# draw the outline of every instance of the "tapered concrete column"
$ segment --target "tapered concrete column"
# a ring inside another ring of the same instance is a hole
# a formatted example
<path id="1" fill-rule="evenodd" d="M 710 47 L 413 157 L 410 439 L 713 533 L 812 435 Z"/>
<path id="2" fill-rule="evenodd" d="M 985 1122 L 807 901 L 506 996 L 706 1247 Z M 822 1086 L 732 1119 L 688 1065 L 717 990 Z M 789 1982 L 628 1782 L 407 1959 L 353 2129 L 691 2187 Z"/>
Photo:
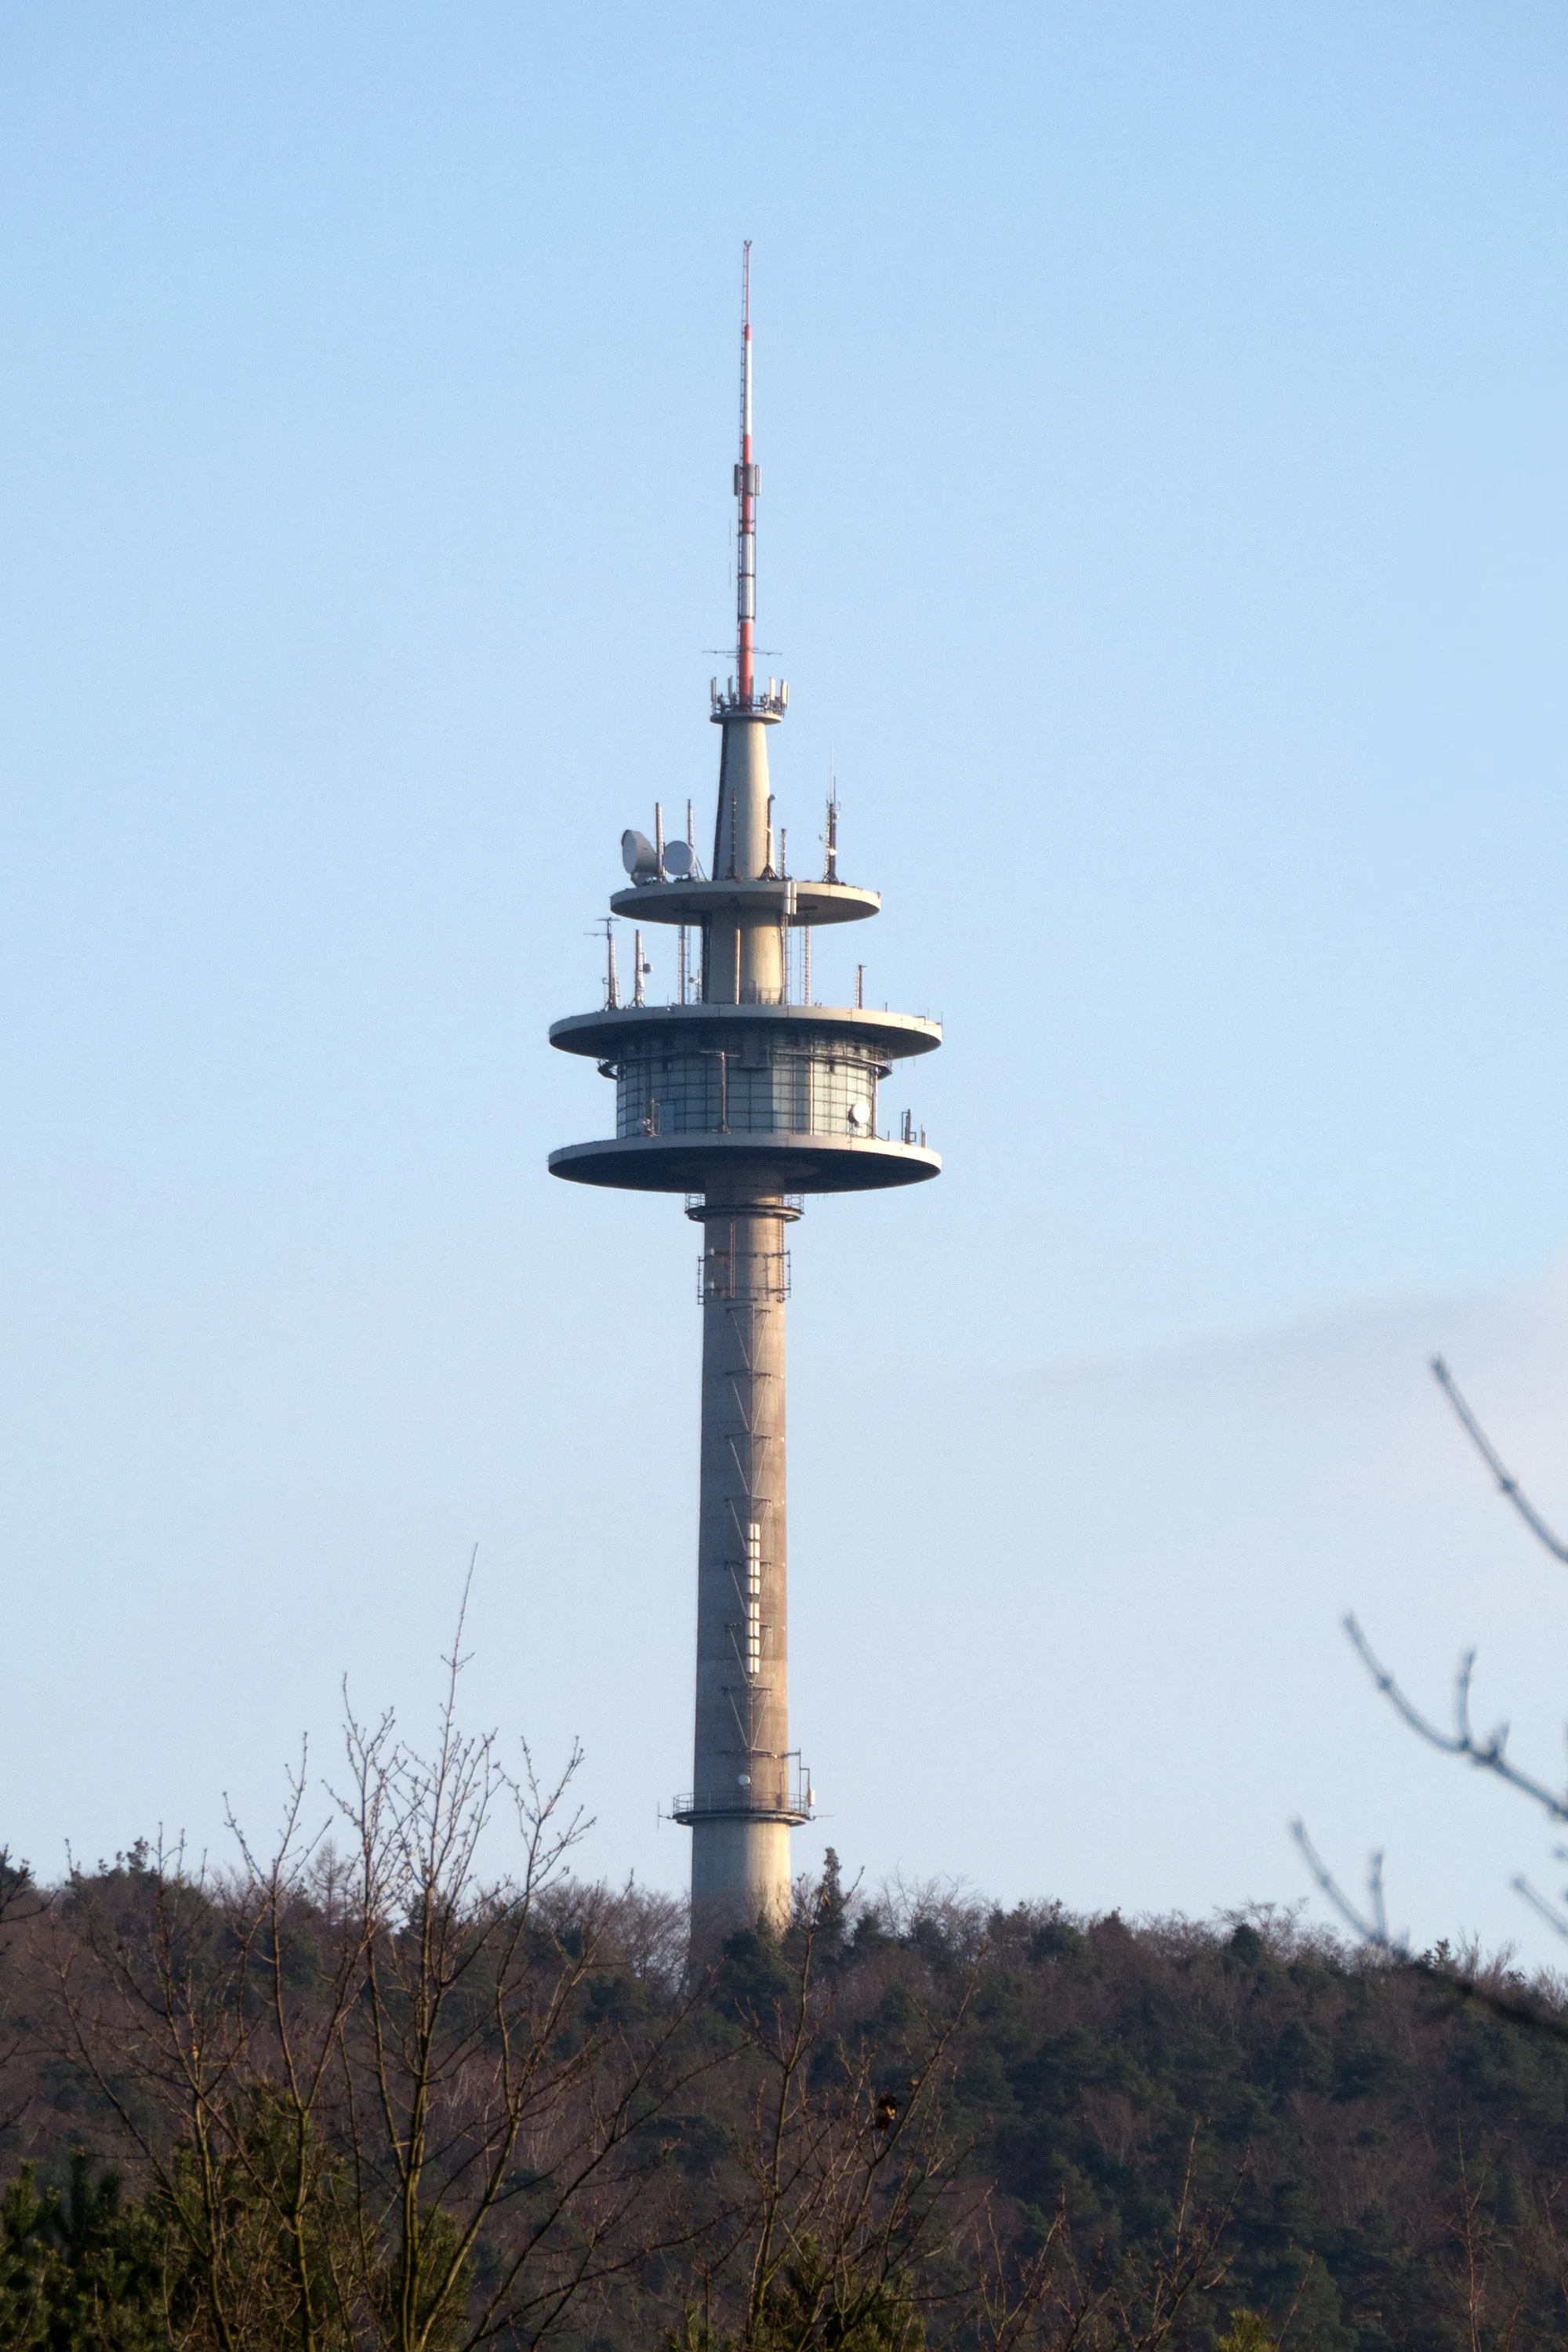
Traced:
<path id="1" fill-rule="evenodd" d="M 788 1733 L 784 1374 L 784 1202 L 757 1197 L 722 1207 L 710 1199 L 705 1218 L 701 1445 L 692 1875 L 693 1935 L 709 1943 L 740 1925 L 786 1924 L 791 1893 L 788 1815 L 793 1793 Z"/>
<path id="2" fill-rule="evenodd" d="M 735 718 L 724 722 L 713 871 L 714 879 L 756 880 L 769 871 L 773 854 L 769 820 L 771 804 L 766 723 L 757 719 Z M 709 1003 L 776 1003 L 782 999 L 784 983 L 782 937 L 777 925 L 716 913 L 706 925 L 702 998 Z"/>

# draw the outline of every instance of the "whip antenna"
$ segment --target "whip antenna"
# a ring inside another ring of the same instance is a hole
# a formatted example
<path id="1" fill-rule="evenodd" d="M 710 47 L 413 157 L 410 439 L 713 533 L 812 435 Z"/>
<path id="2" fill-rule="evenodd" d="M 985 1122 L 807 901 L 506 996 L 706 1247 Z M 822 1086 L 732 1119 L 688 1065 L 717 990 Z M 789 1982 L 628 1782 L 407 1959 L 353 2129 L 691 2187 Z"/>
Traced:
<path id="1" fill-rule="evenodd" d="M 752 360 L 749 309 L 750 239 L 743 243 L 740 420 L 740 457 L 733 478 L 738 506 L 736 582 L 737 593 L 737 697 L 742 710 L 751 706 L 753 691 L 755 599 L 755 529 L 754 502 L 758 491 L 760 469 L 752 458 Z"/>

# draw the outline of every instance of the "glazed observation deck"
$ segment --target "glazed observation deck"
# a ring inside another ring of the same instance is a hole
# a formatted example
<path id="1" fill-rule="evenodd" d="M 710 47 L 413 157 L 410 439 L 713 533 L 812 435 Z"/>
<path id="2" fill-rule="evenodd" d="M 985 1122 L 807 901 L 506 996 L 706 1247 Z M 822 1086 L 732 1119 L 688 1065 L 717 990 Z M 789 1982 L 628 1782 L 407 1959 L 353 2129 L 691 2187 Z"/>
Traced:
<path id="1" fill-rule="evenodd" d="M 862 1008 L 742 1003 L 620 1007 L 560 1020 L 549 1032 L 555 1047 L 591 1058 L 616 1086 L 616 1137 L 566 1147 L 550 1155 L 551 1172 L 577 1182 L 687 1193 L 743 1178 L 769 1189 L 810 1193 L 880 1189 L 925 1181 L 940 1172 L 940 1156 L 909 1133 L 896 1138 L 879 1125 L 879 1089 L 897 1060 L 927 1054 L 942 1043 L 941 1024 L 922 1017 Z"/>

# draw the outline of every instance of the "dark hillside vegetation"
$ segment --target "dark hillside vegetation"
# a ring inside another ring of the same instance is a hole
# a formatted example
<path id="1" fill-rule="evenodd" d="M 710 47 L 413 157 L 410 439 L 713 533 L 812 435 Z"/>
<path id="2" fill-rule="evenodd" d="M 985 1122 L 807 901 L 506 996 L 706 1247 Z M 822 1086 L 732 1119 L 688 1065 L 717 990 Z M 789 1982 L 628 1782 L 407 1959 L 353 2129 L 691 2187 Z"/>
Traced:
<path id="1" fill-rule="evenodd" d="M 353 1870 L 329 1856 L 299 1874 L 202 1882 L 143 1848 L 46 1896 L 13 1875 L 0 1979 L 0 2345 L 9 2347 L 472 2346 L 838 2347 L 1275 2344 L 1339 2352 L 1562 2345 L 1568 2336 L 1568 2016 L 1551 1988 L 1494 1975 L 1467 1998 L 1442 1973 L 1355 1953 L 1277 1919 L 1210 1926 L 1074 1919 L 1050 1905 L 1001 1914 L 935 1895 L 844 1904 L 833 1878 L 807 1896 L 784 1943 L 743 1933 L 693 1978 L 674 1904 L 550 1877 L 439 1911 L 416 1879 L 371 1916 Z"/>

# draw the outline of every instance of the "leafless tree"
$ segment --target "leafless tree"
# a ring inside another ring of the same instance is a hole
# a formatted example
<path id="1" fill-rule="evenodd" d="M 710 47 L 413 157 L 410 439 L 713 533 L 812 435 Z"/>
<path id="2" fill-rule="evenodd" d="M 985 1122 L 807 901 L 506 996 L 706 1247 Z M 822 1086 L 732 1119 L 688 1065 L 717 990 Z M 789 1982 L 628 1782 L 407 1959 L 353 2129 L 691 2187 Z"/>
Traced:
<path id="1" fill-rule="evenodd" d="M 331 1800 L 342 1850 L 303 1830 L 305 1769 L 292 1779 L 280 1841 L 267 1860 L 238 1832 L 239 1867 L 226 1877 L 163 1845 L 107 1881 L 72 1877 L 56 1923 L 57 2008 L 63 2042 L 117 2118 L 190 2265 L 190 2337 L 234 2352 L 285 2342 L 305 2352 L 373 2347 L 405 2352 L 545 2341 L 577 2304 L 681 2232 L 663 2205 L 661 2117 L 671 2096 L 709 2060 L 682 2042 L 687 2004 L 678 1999 L 633 2021 L 595 1993 L 625 1967 L 616 1904 L 575 1895 L 565 1865 L 586 1824 L 570 1807 L 577 1755 L 553 1784 L 502 1768 L 493 1736 L 465 1734 L 458 1722 L 461 1622 L 431 1755 L 403 1742 L 389 1715 L 370 1728 L 348 1714 L 346 1780 Z M 505 1821 L 515 1830 L 521 1860 L 511 1876 L 486 1878 L 480 1854 Z"/>

